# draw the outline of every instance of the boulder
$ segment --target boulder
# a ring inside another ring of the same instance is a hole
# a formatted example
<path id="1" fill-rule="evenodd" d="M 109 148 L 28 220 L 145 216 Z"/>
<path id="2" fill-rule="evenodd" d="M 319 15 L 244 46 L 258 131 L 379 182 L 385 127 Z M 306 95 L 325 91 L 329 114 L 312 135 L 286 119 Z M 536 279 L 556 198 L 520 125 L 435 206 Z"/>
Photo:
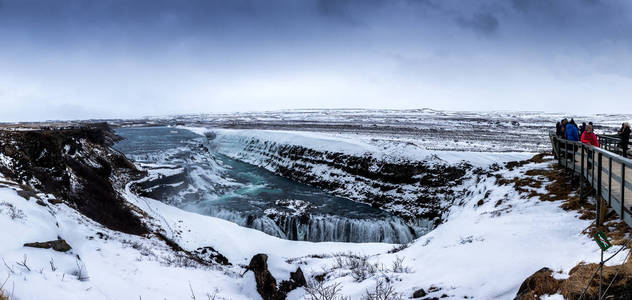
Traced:
<path id="1" fill-rule="evenodd" d="M 283 295 L 285 299 L 285 295 L 291 291 L 297 288 L 302 287 L 306 285 L 306 280 L 302 271 L 300 267 L 298 267 L 296 271 L 290 273 L 290 280 L 286 280 L 281 282 L 279 288 L 279 293 L 283 294 Z"/>
<path id="2" fill-rule="evenodd" d="M 542 268 L 526 279 L 524 281 L 521 285 L 515 298 L 515 300 L 522 300 L 538 298 L 538 299 L 543 295 L 550 295 L 555 294 L 559 291 L 560 286 L 563 281 L 556 279 L 552 276 L 553 272 L 550 268 Z"/>
<path id="3" fill-rule="evenodd" d="M 233 265 L 229 261 L 227 257 L 222 254 L 214 249 L 213 247 L 208 246 L 206 247 L 201 247 L 195 250 L 195 251 L 191 253 L 201 260 L 205 261 L 209 263 L 216 263 L 227 266 Z"/>
<path id="4" fill-rule="evenodd" d="M 413 293 L 412 299 L 413 298 L 421 298 L 426 296 L 427 294 L 425 290 L 423 289 L 419 289 L 417 290 Z"/>
<path id="5" fill-rule="evenodd" d="M 278 288 L 276 280 L 268 270 L 267 262 L 268 256 L 265 254 L 256 254 L 251 260 L 246 271 L 251 271 L 255 274 L 255 279 L 258 292 L 264 300 L 278 300 L 285 299 L 289 292 L 299 287 L 306 285 L 306 280 L 300 267 L 294 272 L 290 272 L 290 280 L 282 281 Z"/>
<path id="6" fill-rule="evenodd" d="M 276 279 L 271 274 L 268 269 L 267 262 L 268 256 L 265 254 L 256 254 L 251 260 L 247 268 L 254 273 L 257 289 L 257 291 L 261 296 L 264 300 L 268 300 L 285 299 L 283 298 L 279 298 Z"/>
<path id="7" fill-rule="evenodd" d="M 44 242 L 40 242 L 26 243 L 25 242 L 24 247 L 29 247 L 38 248 L 49 249 L 51 248 L 56 251 L 61 252 L 66 252 L 72 249 L 70 245 L 64 240 L 63 239 L 59 239 L 57 240 L 50 241 Z"/>

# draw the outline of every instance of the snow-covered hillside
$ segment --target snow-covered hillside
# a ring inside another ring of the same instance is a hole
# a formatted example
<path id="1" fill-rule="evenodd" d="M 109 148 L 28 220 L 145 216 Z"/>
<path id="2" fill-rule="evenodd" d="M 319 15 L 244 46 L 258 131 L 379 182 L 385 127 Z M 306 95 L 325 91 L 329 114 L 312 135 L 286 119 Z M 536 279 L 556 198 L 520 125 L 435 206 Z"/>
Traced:
<path id="1" fill-rule="evenodd" d="M 221 154 L 258 166 L 285 177 L 314 186 L 344 197 L 392 212 L 413 222 L 418 221 L 428 222 L 431 228 L 442 221 L 442 215 L 455 199 L 462 197 L 464 190 L 464 181 L 473 178 L 475 172 L 487 168 L 492 164 L 529 158 L 533 153 L 452 152 L 448 151 L 432 151 L 421 149 L 413 145 L 404 145 L 400 143 L 376 145 L 372 139 L 354 138 L 332 133 L 315 133 L 284 131 L 237 130 L 189 128 L 200 133 L 211 132 L 215 137 L 211 143 Z"/>
<path id="2" fill-rule="evenodd" d="M 391 293 L 390 300 L 415 296 L 454 299 L 513 299 L 524 279 L 543 267 L 552 268 L 558 278 L 566 277 L 570 269 L 582 261 L 593 262 L 598 260 L 599 252 L 593 241 L 582 232 L 593 223 L 578 211 L 562 209 L 562 205 L 575 195 L 559 195 L 559 200 L 551 201 L 549 186 L 555 181 L 558 173 L 551 158 L 539 156 L 532 160 L 506 164 L 507 161 L 528 156 L 486 155 L 484 164 L 480 154 L 460 153 L 458 158 L 476 166 L 458 187 L 461 191 L 445 209 L 442 223 L 429 233 L 406 245 L 370 243 L 317 243 L 284 240 L 216 218 L 192 213 L 149 198 L 136 195 L 131 188 L 132 175 L 125 185 L 113 184 L 127 208 L 142 220 L 144 233 L 126 233 L 110 228 L 117 224 L 105 222 L 108 227 L 83 214 L 75 202 L 39 189 L 40 184 L 6 177 L 0 178 L 0 224 L 4 230 L 0 238 L 0 254 L 4 266 L 0 266 L 1 291 L 11 299 L 241 299 L 259 299 L 255 276 L 244 268 L 255 254 L 267 253 L 269 270 L 278 282 L 290 279 L 290 273 L 301 267 L 308 284 L 290 292 L 287 299 L 312 299 L 310 293 L 331 292 L 354 299 L 370 299 L 371 294 Z M 127 163 L 105 164 L 115 160 L 107 147 L 82 139 L 78 156 L 93 155 L 85 163 L 100 171 L 105 165 L 113 167 L 105 182 L 111 185 L 113 179 L 121 180 L 118 169 L 128 170 Z M 64 239 L 72 249 L 65 252 L 24 246 L 25 243 L 53 241 Z M 321 141 L 312 145 L 323 151 L 351 151 L 345 144 L 321 135 Z M 381 158 L 388 154 L 388 149 L 379 149 L 354 141 L 352 146 Z M 15 153 L 4 150 L 0 162 L 5 169 L 15 166 Z M 46 149 L 60 152 L 60 160 L 72 158 L 62 143 Z M 310 147 L 309 142 L 295 137 L 286 140 Z M 431 156 L 432 163 L 440 162 L 443 155 Z M 92 177 L 79 177 L 74 180 L 80 183 Z M 72 176 L 84 176 L 77 167 Z M 622 263 L 618 257 L 608 264 Z"/>

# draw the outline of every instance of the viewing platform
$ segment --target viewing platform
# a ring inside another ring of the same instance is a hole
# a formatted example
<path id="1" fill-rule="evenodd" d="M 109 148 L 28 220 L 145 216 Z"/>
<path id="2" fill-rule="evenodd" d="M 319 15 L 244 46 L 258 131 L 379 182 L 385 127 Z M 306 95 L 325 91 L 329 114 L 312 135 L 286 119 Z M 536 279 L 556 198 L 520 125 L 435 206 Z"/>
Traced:
<path id="1" fill-rule="evenodd" d="M 632 160 L 622 156 L 622 150 L 619 146 L 620 140 L 614 136 L 598 135 L 599 147 L 559 138 L 551 132 L 550 137 L 554 153 L 558 160 L 560 166 L 580 176 L 580 191 L 583 191 L 584 185 L 588 184 L 594 189 L 595 195 L 601 195 L 597 202 L 597 221 L 600 226 L 607 215 L 614 210 L 626 224 L 632 228 Z"/>

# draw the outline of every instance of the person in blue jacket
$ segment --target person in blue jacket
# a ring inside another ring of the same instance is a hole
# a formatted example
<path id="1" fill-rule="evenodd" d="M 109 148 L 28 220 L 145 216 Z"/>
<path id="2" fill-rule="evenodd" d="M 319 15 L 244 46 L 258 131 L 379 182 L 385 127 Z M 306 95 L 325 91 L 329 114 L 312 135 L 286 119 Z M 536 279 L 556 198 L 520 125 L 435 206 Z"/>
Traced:
<path id="1" fill-rule="evenodd" d="M 573 123 L 568 123 L 565 128 L 564 134 L 565 132 L 565 138 L 570 141 L 579 141 L 579 135 L 577 126 L 572 124 Z"/>

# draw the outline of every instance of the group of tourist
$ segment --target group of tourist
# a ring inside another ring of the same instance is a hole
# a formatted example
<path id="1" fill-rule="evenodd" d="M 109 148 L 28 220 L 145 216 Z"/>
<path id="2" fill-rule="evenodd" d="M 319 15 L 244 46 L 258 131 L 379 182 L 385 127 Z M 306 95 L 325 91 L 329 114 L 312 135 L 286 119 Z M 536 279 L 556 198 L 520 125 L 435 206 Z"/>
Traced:
<path id="1" fill-rule="evenodd" d="M 587 125 L 584 121 L 581 126 L 578 126 L 573 118 L 569 122 L 566 118 L 556 123 L 556 134 L 558 138 L 562 138 L 571 141 L 577 141 L 597 147 L 599 147 L 599 142 L 597 137 L 593 130 L 593 123 L 589 122 Z M 631 130 L 628 122 L 624 122 L 616 135 L 620 140 L 619 145 L 621 148 L 623 156 L 627 158 L 627 153 Z"/>

